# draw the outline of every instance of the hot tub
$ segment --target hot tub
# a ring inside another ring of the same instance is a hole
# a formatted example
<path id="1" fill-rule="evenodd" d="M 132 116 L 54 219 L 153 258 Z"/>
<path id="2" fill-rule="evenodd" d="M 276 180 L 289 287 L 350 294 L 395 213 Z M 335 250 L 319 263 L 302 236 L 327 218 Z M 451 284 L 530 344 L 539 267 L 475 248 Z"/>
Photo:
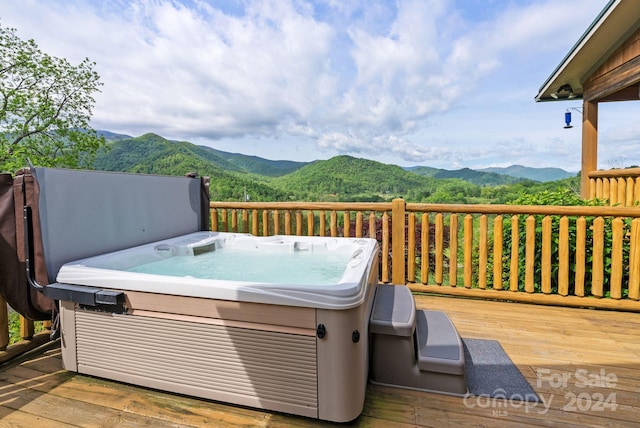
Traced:
<path id="1" fill-rule="evenodd" d="M 125 301 L 120 310 L 61 301 L 61 317 L 63 360 L 65 368 L 82 373 L 189 395 L 338 422 L 354 420 L 362 411 L 368 374 L 368 322 L 378 277 L 377 241 L 371 239 L 282 236 L 256 237 L 246 234 L 198 232 L 64 264 L 56 275 L 59 283 L 124 291 Z"/>

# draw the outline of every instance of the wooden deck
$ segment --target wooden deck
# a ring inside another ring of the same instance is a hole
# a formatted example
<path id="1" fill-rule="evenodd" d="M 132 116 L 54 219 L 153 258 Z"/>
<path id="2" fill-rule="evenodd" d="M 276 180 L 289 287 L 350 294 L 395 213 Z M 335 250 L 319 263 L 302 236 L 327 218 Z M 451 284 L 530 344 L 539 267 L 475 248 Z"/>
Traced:
<path id="1" fill-rule="evenodd" d="M 537 405 L 463 398 L 369 385 L 365 407 L 361 416 L 349 425 L 358 426 L 430 427 L 557 426 L 568 427 L 637 426 L 640 415 L 640 314 L 553 307 L 430 296 L 415 296 L 418 308 L 446 310 L 463 338 L 497 339 L 545 403 Z M 197 427 L 202 426 L 324 426 L 328 424 L 310 419 L 262 411 L 170 394 L 76 374 L 62 369 L 59 348 L 54 347 L 0 370 L 0 426 L 20 427 L 93 426 Z"/>

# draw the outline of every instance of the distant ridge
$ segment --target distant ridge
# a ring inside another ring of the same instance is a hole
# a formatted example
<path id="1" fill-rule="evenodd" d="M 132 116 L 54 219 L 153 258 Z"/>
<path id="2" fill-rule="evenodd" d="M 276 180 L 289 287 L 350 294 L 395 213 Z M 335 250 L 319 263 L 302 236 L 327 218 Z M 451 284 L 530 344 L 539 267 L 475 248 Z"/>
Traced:
<path id="1" fill-rule="evenodd" d="M 428 177 L 445 179 L 446 178 L 455 178 L 470 182 L 480 186 L 493 186 L 516 183 L 527 180 L 525 178 L 521 178 L 508 175 L 491 172 L 486 172 L 474 170 L 468 168 L 464 168 L 459 170 L 447 170 L 420 166 L 418 167 L 410 167 L 405 169 L 411 172 Z"/>
<path id="2" fill-rule="evenodd" d="M 258 174 L 273 177 L 277 177 L 291 173 L 310 163 L 311 162 L 300 162 L 285 160 L 269 160 L 255 156 L 236 153 L 232 153 L 218 150 L 207 146 L 198 146 L 202 149 L 214 153 L 220 158 L 246 172 Z"/>
<path id="3" fill-rule="evenodd" d="M 512 166 L 501 168 L 498 167 L 479 169 L 477 171 L 494 173 L 543 182 L 554 181 L 575 176 L 577 173 L 571 173 L 559 168 L 550 167 L 542 168 L 537 168 L 527 167 L 520 165 L 512 165 Z"/>
<path id="4" fill-rule="evenodd" d="M 299 162 L 287 160 L 271 160 L 251 155 L 221 151 L 208 146 L 196 145 L 188 142 L 167 140 L 160 136 L 151 133 L 135 138 L 128 135 L 102 130 L 96 132 L 110 142 L 113 152 L 106 156 L 99 156 L 98 168 L 105 168 L 104 162 L 108 162 L 111 169 L 127 170 L 136 164 L 144 163 L 167 155 L 175 150 L 178 146 L 194 155 L 206 160 L 227 171 L 243 172 L 271 177 L 279 177 L 290 174 L 307 165 L 317 162 Z M 526 167 L 521 165 L 513 165 L 508 167 L 495 167 L 479 169 L 464 168 L 457 170 L 449 170 L 423 166 L 404 167 L 403 169 L 421 176 L 443 179 L 460 179 L 481 186 L 492 186 L 517 183 L 523 180 L 531 180 L 541 182 L 548 182 L 573 177 L 577 174 L 568 172 L 560 168 L 549 167 L 543 168 Z M 140 150 L 139 144 L 147 144 L 153 142 L 153 147 L 147 146 L 147 150 Z M 123 155 L 124 159 L 113 159 Z"/>
<path id="5" fill-rule="evenodd" d="M 102 136 L 108 141 L 116 141 L 134 138 L 130 136 L 125 134 L 112 133 L 114 132 L 112 132 L 103 130 L 99 130 L 95 132 L 97 132 L 98 136 Z"/>

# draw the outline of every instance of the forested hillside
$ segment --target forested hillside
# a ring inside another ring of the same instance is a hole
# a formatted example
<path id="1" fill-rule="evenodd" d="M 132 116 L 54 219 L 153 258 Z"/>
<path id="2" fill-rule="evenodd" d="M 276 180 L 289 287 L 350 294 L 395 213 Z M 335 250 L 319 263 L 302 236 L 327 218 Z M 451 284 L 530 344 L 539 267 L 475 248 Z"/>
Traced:
<path id="1" fill-rule="evenodd" d="M 94 168 L 98 170 L 168 175 L 184 175 L 192 172 L 211 177 L 211 199 L 226 200 L 242 200 L 246 189 L 250 187 L 252 200 L 259 201 L 280 201 L 287 200 L 287 195 L 262 181 L 261 177 L 242 172 L 240 168 L 220 157 L 213 152 L 187 142 L 176 142 L 167 140 L 154 134 L 146 134 L 140 137 L 114 141 L 110 142 L 98 155 L 94 163 Z"/>
<path id="2" fill-rule="evenodd" d="M 437 186 L 433 179 L 417 175 L 404 170 L 400 166 L 382 164 L 378 162 L 346 156 L 338 156 L 325 161 L 317 161 L 300 169 L 295 172 L 274 180 L 275 185 L 292 193 L 297 199 L 318 200 L 381 200 L 399 196 L 407 197 L 410 193 L 413 198 L 432 193 Z"/>
<path id="3" fill-rule="evenodd" d="M 308 162 L 299 162 L 283 160 L 269 160 L 255 156 L 250 156 L 236 153 L 232 153 L 221 151 L 209 147 L 199 146 L 203 150 L 215 153 L 217 157 L 221 158 L 245 172 L 267 176 L 276 177 L 291 173 L 308 164 Z"/>
<path id="4" fill-rule="evenodd" d="M 478 170 L 478 172 L 496 173 L 509 176 L 542 182 L 549 181 L 561 180 L 566 178 L 570 178 L 573 174 L 559 168 L 535 168 L 525 167 L 521 165 L 514 165 L 504 168 L 486 168 Z"/>
<path id="5" fill-rule="evenodd" d="M 465 168 L 458 170 L 448 170 L 425 167 L 414 167 L 406 169 L 417 174 L 435 178 L 455 178 L 460 179 L 482 186 L 494 186 L 521 182 L 527 179 L 515 177 L 510 175 L 500 174 L 492 172 L 483 172 Z"/>

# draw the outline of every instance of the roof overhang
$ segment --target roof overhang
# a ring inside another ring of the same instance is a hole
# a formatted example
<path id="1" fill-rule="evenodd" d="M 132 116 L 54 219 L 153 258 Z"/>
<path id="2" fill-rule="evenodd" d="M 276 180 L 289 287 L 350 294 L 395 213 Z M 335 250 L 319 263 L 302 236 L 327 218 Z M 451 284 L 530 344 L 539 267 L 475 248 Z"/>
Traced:
<path id="1" fill-rule="evenodd" d="M 640 25 L 640 16 L 638 12 L 639 3 L 635 0 L 610 0 L 601 12 L 541 87 L 535 98 L 536 101 L 556 101 L 570 99 L 583 98 L 583 83 Z"/>

